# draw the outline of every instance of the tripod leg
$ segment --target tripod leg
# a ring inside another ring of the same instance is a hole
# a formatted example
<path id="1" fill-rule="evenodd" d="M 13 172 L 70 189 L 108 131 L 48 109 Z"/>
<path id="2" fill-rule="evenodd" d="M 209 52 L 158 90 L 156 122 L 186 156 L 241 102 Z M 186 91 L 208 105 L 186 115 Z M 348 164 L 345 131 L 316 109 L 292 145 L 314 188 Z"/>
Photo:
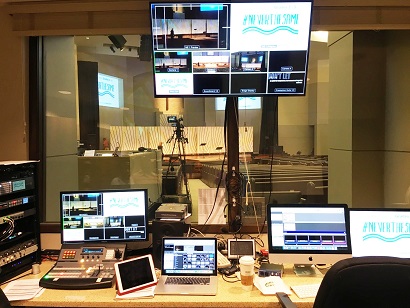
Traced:
<path id="1" fill-rule="evenodd" d="M 179 140 L 178 141 L 179 155 L 181 164 L 183 179 L 186 191 L 188 198 L 190 198 L 190 194 L 186 172 L 186 158 L 185 153 L 184 142 Z"/>

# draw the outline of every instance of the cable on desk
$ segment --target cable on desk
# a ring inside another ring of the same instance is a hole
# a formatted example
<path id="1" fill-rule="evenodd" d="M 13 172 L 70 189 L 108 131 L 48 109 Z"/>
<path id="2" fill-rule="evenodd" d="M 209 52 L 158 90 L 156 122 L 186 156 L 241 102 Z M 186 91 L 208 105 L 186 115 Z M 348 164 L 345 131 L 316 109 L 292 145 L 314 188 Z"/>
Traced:
<path id="1" fill-rule="evenodd" d="M 241 280 L 237 278 L 236 273 L 228 275 L 224 274 L 221 274 L 224 281 L 230 283 L 235 283 L 240 281 Z"/>

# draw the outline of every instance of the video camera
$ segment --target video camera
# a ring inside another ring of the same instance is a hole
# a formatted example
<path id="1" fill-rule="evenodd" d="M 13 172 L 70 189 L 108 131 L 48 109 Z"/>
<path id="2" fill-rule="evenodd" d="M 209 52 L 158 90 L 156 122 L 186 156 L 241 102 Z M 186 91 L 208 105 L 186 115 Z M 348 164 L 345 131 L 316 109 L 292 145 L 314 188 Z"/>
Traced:
<path id="1" fill-rule="evenodd" d="M 172 127 L 182 128 L 184 127 L 182 123 L 183 122 L 183 118 L 177 118 L 177 116 L 168 116 L 167 118 L 167 122 L 171 124 Z"/>

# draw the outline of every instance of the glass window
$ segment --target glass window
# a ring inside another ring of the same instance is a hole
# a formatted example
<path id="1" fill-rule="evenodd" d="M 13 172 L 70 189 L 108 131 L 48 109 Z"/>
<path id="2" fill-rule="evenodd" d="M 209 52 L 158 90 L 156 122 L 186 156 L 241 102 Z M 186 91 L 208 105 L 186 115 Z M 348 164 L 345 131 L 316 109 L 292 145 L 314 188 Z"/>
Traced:
<path id="1" fill-rule="evenodd" d="M 225 109 L 218 98 L 153 98 L 152 62 L 142 53 L 141 36 L 135 35 L 118 36 L 123 43 L 119 48 L 108 36 L 77 37 L 73 36 L 45 37 L 44 69 L 46 87 L 46 196 L 46 222 L 59 221 L 59 191 L 67 190 L 126 188 L 131 187 L 148 188 L 151 205 L 155 207 L 161 203 L 188 202 L 193 224 L 225 224 L 225 180 L 221 180 L 219 194 L 215 198 L 226 150 L 224 139 Z M 278 102 L 263 98 L 240 102 L 238 113 L 240 164 L 240 188 L 242 199 L 244 225 L 254 225 L 264 220 L 264 208 L 267 202 L 290 203 L 294 202 L 325 203 L 328 199 L 328 114 L 329 53 L 326 39 L 317 40 L 312 34 L 307 93 L 304 97 L 279 97 Z M 255 103 L 256 107 L 248 107 Z"/>

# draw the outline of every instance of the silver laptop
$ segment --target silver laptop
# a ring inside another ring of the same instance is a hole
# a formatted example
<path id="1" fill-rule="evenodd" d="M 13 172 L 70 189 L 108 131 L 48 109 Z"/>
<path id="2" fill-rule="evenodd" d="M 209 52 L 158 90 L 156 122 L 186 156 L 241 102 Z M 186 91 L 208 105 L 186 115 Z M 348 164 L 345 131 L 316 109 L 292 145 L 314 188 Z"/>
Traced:
<path id="1" fill-rule="evenodd" d="M 217 242 L 216 238 L 194 237 L 164 237 L 162 241 L 162 253 L 161 276 L 155 289 L 155 294 L 202 295 L 216 295 L 217 291 Z"/>

